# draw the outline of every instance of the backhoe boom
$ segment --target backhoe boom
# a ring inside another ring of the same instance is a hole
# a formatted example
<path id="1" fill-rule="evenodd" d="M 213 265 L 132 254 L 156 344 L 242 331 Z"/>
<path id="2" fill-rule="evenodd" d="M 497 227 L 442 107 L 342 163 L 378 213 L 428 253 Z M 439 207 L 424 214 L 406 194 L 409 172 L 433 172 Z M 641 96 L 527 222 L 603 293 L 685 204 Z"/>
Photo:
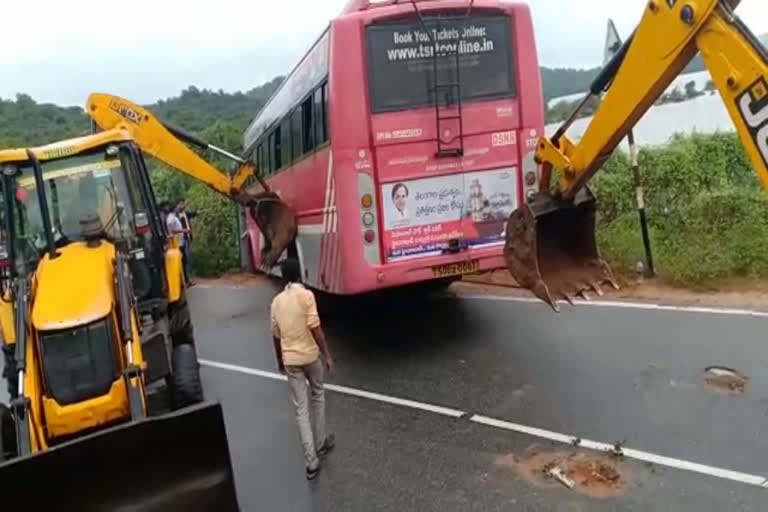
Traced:
<path id="1" fill-rule="evenodd" d="M 87 112 L 98 126 L 105 130 L 121 128 L 131 133 L 135 141 L 142 151 L 160 160 L 170 167 L 206 184 L 214 190 L 246 207 L 264 236 L 265 242 L 262 252 L 262 266 L 271 267 L 296 236 L 297 228 L 296 213 L 280 199 L 260 176 L 256 167 L 252 162 L 203 141 L 179 128 L 164 124 L 146 109 L 132 102 L 113 95 L 94 93 L 87 99 Z M 203 149 L 209 149 L 238 163 L 238 169 L 231 177 L 220 171 L 187 146 L 184 142 Z M 247 179 L 252 176 L 258 180 L 263 190 L 256 192 L 246 189 Z"/>

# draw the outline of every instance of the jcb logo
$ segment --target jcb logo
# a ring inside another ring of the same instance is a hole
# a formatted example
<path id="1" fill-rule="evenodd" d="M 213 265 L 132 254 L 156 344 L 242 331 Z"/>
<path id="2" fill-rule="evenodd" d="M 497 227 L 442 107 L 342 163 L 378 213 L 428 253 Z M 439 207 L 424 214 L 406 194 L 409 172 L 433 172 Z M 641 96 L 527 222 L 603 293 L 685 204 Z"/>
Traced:
<path id="1" fill-rule="evenodd" d="M 764 164 L 768 167 L 768 85 L 762 76 L 759 80 L 752 85 L 736 100 L 741 114 L 746 124 L 751 136 L 757 147 L 762 157 Z"/>
<path id="2" fill-rule="evenodd" d="M 136 124 L 139 124 L 141 120 L 141 113 L 137 111 L 130 106 L 117 102 L 113 100 L 110 104 L 110 108 L 126 119 Z"/>

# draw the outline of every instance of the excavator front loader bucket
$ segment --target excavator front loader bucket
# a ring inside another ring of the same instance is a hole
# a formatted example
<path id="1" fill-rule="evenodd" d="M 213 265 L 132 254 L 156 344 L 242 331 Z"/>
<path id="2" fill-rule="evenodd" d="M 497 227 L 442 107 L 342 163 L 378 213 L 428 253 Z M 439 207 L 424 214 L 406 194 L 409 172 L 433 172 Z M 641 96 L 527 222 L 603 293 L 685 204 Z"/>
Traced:
<path id="1" fill-rule="evenodd" d="M 505 257 L 508 269 L 520 286 L 530 290 L 538 297 L 549 304 L 558 312 L 557 300 L 564 299 L 572 302 L 574 296 L 580 294 L 587 298 L 587 291 L 593 291 L 599 295 L 603 294 L 600 285 L 607 282 L 614 287 L 618 287 L 607 264 L 601 260 L 597 250 L 595 232 L 595 199 L 585 186 L 572 201 L 561 201 L 545 193 L 540 193 L 529 203 L 516 210 L 509 218 L 506 229 Z"/>
<path id="2" fill-rule="evenodd" d="M 116 512 L 141 511 L 145 512 L 204 511 L 228 512 L 239 510 L 222 411 L 219 404 L 205 403 L 164 415 L 122 425 L 84 436 L 29 456 L 17 458 L 0 465 L 0 478 L 4 510 L 54 510 L 63 508 L 85 512 Z"/>
<path id="3" fill-rule="evenodd" d="M 294 240 L 297 233 L 298 224 L 296 212 L 278 197 L 276 193 L 269 191 L 252 192 L 246 191 L 246 197 L 245 202 L 251 215 L 264 237 L 265 244 L 261 251 L 262 267 L 268 269 L 274 266 L 280 256 Z"/>

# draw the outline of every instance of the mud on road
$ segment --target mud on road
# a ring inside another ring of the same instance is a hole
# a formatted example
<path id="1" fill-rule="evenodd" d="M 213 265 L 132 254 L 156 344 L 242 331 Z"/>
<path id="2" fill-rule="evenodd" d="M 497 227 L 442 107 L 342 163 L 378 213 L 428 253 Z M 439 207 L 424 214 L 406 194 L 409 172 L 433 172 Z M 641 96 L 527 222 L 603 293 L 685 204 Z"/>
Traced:
<path id="1" fill-rule="evenodd" d="M 629 486 L 628 471 L 619 458 L 582 450 L 569 450 L 549 451 L 532 444 L 520 455 L 512 454 L 499 458 L 497 464 L 511 470 L 533 485 L 545 487 L 555 487 L 564 485 L 576 492 L 593 498 L 602 499 L 614 498 L 623 494 Z"/>

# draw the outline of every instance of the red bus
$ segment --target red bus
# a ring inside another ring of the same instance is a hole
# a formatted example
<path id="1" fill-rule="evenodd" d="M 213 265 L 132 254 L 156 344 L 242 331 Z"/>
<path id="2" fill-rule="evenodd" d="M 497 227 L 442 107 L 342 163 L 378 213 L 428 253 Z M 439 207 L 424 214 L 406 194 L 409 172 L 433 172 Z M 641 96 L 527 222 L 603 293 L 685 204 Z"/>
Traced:
<path id="1" fill-rule="evenodd" d="M 513 210 L 537 190 L 538 168 L 533 159 L 537 138 L 544 134 L 543 99 L 531 15 L 527 5 L 496 0 L 388 0 L 351 0 L 289 75 L 244 133 L 243 146 L 266 176 L 269 184 L 300 216 L 297 240 L 287 251 L 299 258 L 306 284 L 333 294 L 353 294 L 505 267 L 503 253 L 505 221 Z M 263 238 L 250 218 L 245 235 L 257 269 Z"/>

